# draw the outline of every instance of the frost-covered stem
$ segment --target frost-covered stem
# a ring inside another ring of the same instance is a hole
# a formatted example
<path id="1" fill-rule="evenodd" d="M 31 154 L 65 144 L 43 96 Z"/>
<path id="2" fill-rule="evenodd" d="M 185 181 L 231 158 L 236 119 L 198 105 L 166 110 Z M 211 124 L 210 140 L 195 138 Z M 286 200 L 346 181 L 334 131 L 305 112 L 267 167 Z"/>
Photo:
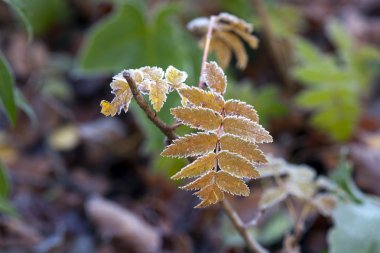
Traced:
<path id="1" fill-rule="evenodd" d="M 206 65 L 207 59 L 209 53 L 209 49 L 212 37 L 212 32 L 214 27 L 215 19 L 216 21 L 216 16 L 211 16 L 210 18 L 210 22 L 208 28 L 205 45 L 203 53 L 202 61 L 201 66 L 200 77 L 199 84 L 199 88 L 203 88 L 203 83 L 202 78 L 204 70 Z"/>
<path id="2" fill-rule="evenodd" d="M 131 75 L 128 71 L 124 71 L 123 76 L 126 80 L 139 107 L 144 111 L 147 116 L 171 141 L 177 138 L 177 136 L 173 130 L 173 128 L 169 126 L 159 118 L 156 114 L 150 107 L 139 91 L 138 91 L 136 83 L 133 79 Z"/>
<path id="3" fill-rule="evenodd" d="M 248 248 L 251 252 L 260 253 L 268 253 L 268 251 L 259 244 L 248 232 L 248 230 L 240 218 L 227 199 L 225 199 L 222 203 L 224 209 L 232 223 L 235 228 L 243 238 L 248 247 Z"/>

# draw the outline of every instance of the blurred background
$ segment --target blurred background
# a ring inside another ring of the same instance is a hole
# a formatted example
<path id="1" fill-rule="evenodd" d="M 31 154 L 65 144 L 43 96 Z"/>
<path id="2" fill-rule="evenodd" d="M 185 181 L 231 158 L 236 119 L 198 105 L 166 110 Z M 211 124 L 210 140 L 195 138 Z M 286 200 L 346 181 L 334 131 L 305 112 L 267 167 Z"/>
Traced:
<path id="1" fill-rule="evenodd" d="M 103 99 L 112 100 L 110 84 L 113 75 L 125 69 L 153 66 L 165 67 L 172 65 L 188 73 L 187 85 L 198 85 L 202 51 L 198 45 L 198 38 L 186 29 L 186 24 L 194 18 L 228 12 L 254 24 L 254 33 L 260 40 L 258 49 L 253 50 L 246 45 L 249 61 L 246 69 L 238 70 L 234 57 L 226 72 L 228 79 L 227 97 L 239 99 L 255 106 L 260 116 L 260 121 L 274 137 L 274 143 L 261 146 L 264 151 L 293 164 L 306 164 L 319 175 L 329 177 L 354 199 L 351 208 L 340 209 L 329 218 L 315 213 L 306 220 L 304 233 L 300 241 L 301 252 L 380 252 L 380 238 L 377 231 L 380 226 L 379 188 L 380 172 L 380 2 L 375 0 L 321 0 L 317 1 L 273 0 L 159 1 L 104 0 L 3 0 L 0 6 L 0 253 L 48 252 L 92 253 L 145 252 L 246 252 L 243 242 L 217 205 L 207 209 L 192 209 L 199 199 L 180 189 L 169 177 L 186 164 L 186 160 L 159 157 L 165 143 L 164 136 L 149 122 L 134 101 L 129 112 L 112 118 L 101 115 L 99 103 Z M 251 233 L 272 252 L 281 252 L 283 238 L 293 227 L 284 205 L 278 205 L 266 213 Z M 258 179 L 252 185 L 249 198 L 233 198 L 233 204 L 245 222 L 257 215 L 260 195 L 267 182 Z M 166 123 L 174 123 L 168 109 L 179 104 L 179 97 L 172 93 L 159 115 Z M 190 132 L 188 128 L 180 127 L 179 134 Z"/>

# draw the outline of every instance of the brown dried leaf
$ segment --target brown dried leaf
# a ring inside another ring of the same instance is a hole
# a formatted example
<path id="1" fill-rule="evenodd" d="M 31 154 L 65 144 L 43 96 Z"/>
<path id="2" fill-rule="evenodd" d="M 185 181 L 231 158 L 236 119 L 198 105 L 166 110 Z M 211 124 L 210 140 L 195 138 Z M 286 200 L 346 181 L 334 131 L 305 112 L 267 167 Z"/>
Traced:
<path id="1" fill-rule="evenodd" d="M 246 66 L 248 62 L 248 56 L 245 49 L 243 44 L 239 38 L 239 37 L 231 33 L 222 31 L 217 32 L 215 35 L 227 44 L 228 44 L 234 53 L 237 60 L 236 66 L 240 69 L 244 69 Z"/>
<path id="2" fill-rule="evenodd" d="M 253 28 L 252 24 L 248 23 L 245 21 L 231 14 L 223 12 L 218 15 L 218 24 L 221 29 L 226 29 L 226 27 L 229 27 L 230 30 L 237 31 L 237 30 L 242 31 L 249 33 L 253 32 Z"/>
<path id="3" fill-rule="evenodd" d="M 216 173 L 217 172 L 212 171 L 200 177 L 194 181 L 184 186 L 180 187 L 181 188 L 187 190 L 197 190 L 202 188 L 213 183 L 215 179 Z"/>
<path id="4" fill-rule="evenodd" d="M 189 177 L 196 177 L 204 174 L 208 172 L 214 168 L 216 164 L 216 154 L 213 152 L 199 158 L 190 164 L 181 169 L 181 170 L 170 178 L 175 179 L 179 179 Z"/>
<path id="5" fill-rule="evenodd" d="M 240 179 L 233 176 L 226 172 L 221 171 L 217 173 L 216 178 L 216 183 L 219 188 L 223 191 L 234 195 L 247 196 L 249 195 L 250 191 L 248 187 L 243 180 Z"/>
<path id="6" fill-rule="evenodd" d="M 221 151 L 223 152 L 218 153 L 217 160 L 218 158 L 218 164 L 220 168 L 220 169 L 233 175 L 240 178 L 242 177 L 249 178 L 256 178 L 260 176 L 253 164 L 243 157 L 237 154 L 226 151 Z"/>
<path id="7" fill-rule="evenodd" d="M 244 157 L 250 161 L 251 162 L 260 163 L 264 163 L 268 162 L 263 152 L 259 149 L 258 150 L 258 146 L 254 144 L 229 134 L 226 134 L 221 137 L 220 141 L 221 149 L 229 151 L 233 153 L 236 153 Z"/>
<path id="8" fill-rule="evenodd" d="M 246 117 L 254 122 L 258 122 L 259 118 L 257 112 L 254 108 L 254 107 L 244 102 L 238 100 L 234 100 L 232 99 L 225 102 L 225 114 L 228 115 L 233 116 L 233 115 Z"/>
<path id="9" fill-rule="evenodd" d="M 187 102 L 195 106 L 199 107 L 208 108 L 213 110 L 219 112 L 223 109 L 224 104 L 224 100 L 223 97 L 215 93 L 205 91 L 196 87 L 186 87 L 188 88 L 183 88 L 178 90 L 178 91 L 182 98 L 188 99 L 187 100 Z"/>
<path id="10" fill-rule="evenodd" d="M 202 155 L 210 152 L 215 149 L 218 138 L 216 134 L 210 133 L 198 133 L 196 134 L 186 135 L 183 137 L 176 139 L 171 145 L 167 146 L 161 154 L 162 156 L 179 157 L 188 157 Z"/>
<path id="11" fill-rule="evenodd" d="M 267 209 L 279 203 L 284 200 L 285 200 L 288 195 L 287 191 L 282 188 L 278 187 L 272 187 L 270 188 L 266 188 L 262 194 L 261 197 L 259 204 L 260 209 L 263 210 Z"/>
<path id="12" fill-rule="evenodd" d="M 202 208 L 216 203 L 219 202 L 224 199 L 224 195 L 222 191 L 219 189 L 217 185 L 213 184 L 212 184 L 203 188 L 199 191 L 194 194 L 197 195 L 204 200 L 196 206 L 194 207 L 197 208 Z"/>
<path id="13" fill-rule="evenodd" d="M 231 60 L 232 56 L 232 52 L 230 47 L 223 41 L 217 38 L 212 38 L 210 44 L 210 52 L 215 52 L 216 56 L 216 59 L 218 63 L 223 69 L 227 68 Z M 201 41 L 201 47 L 204 48 L 205 38 Z"/>
<path id="14" fill-rule="evenodd" d="M 223 126 L 224 132 L 240 137 L 244 139 L 253 143 L 259 143 L 272 142 L 273 140 L 269 132 L 265 130 L 262 126 L 243 117 L 235 116 L 228 116 L 223 119 Z"/>
<path id="15" fill-rule="evenodd" d="M 193 128 L 204 130 L 214 130 L 218 129 L 222 122 L 222 116 L 216 112 L 210 109 L 197 107 L 191 108 L 178 107 L 171 109 L 171 113 L 176 119 L 185 124 Z"/>
<path id="16" fill-rule="evenodd" d="M 153 81 L 150 85 L 149 98 L 153 106 L 153 108 L 156 112 L 160 111 L 163 105 L 166 100 L 169 89 L 168 83 L 163 80 L 158 80 L 157 81 Z"/>
<path id="17" fill-rule="evenodd" d="M 227 84 L 227 80 L 225 75 L 222 69 L 218 66 L 216 62 L 209 62 L 211 63 L 206 63 L 205 69 L 203 73 L 202 74 L 202 79 L 210 89 L 217 93 L 222 94 L 224 94 L 226 89 Z"/>

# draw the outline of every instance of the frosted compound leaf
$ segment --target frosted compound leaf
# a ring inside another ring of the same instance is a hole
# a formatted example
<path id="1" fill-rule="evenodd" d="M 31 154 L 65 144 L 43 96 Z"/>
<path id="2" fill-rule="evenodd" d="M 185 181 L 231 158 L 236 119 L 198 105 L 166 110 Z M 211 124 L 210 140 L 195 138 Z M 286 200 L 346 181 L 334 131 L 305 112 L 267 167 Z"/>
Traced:
<path id="1" fill-rule="evenodd" d="M 162 68 L 156 67 L 144 67 L 139 69 L 143 72 L 145 78 L 152 80 L 159 81 L 157 80 L 162 80 L 164 76 L 164 70 L 163 72 Z"/>
<path id="2" fill-rule="evenodd" d="M 237 100 L 231 100 L 233 99 L 229 100 L 225 103 L 225 114 L 233 116 L 234 115 L 246 117 L 254 122 L 258 122 L 259 118 L 257 112 L 254 108 L 254 107 L 244 102 Z"/>
<path id="3" fill-rule="evenodd" d="M 186 87 L 188 88 L 183 88 L 178 90 L 178 91 L 182 98 L 188 99 L 187 100 L 187 102 L 195 106 L 212 109 L 213 110 L 219 112 L 223 109 L 224 104 L 224 100 L 223 97 L 215 93 L 205 91 L 196 87 Z"/>
<path id="4" fill-rule="evenodd" d="M 158 112 L 159 111 L 160 111 L 165 101 L 166 101 L 167 95 L 169 88 L 168 84 L 163 80 L 158 80 L 156 81 L 151 83 L 150 88 L 149 94 L 149 98 L 153 106 L 153 109 Z"/>
<path id="5" fill-rule="evenodd" d="M 222 116 L 210 109 L 202 108 L 198 107 L 192 108 L 176 107 L 178 108 L 172 108 L 171 111 L 172 115 L 178 120 L 184 124 L 191 126 L 189 127 L 197 128 L 203 130 L 217 130 L 222 122 Z"/>
<path id="6" fill-rule="evenodd" d="M 115 116 L 118 111 L 118 108 L 115 106 L 116 105 L 105 100 L 102 100 L 100 104 L 101 108 L 101 113 L 106 116 Z"/>
<path id="7" fill-rule="evenodd" d="M 218 138 L 216 134 L 210 133 L 196 133 L 198 134 L 193 134 L 185 136 L 175 140 L 171 145 L 167 146 L 161 154 L 162 156 L 181 157 L 188 157 L 202 155 L 210 152 L 215 149 Z"/>
<path id="8" fill-rule="evenodd" d="M 253 31 L 253 27 L 252 24 L 248 23 L 245 21 L 231 14 L 223 12 L 218 15 L 218 22 L 220 25 L 222 29 L 227 29 L 224 27 L 231 27 L 228 29 L 235 31 L 239 30 L 240 31 L 248 33 L 250 33 Z"/>
<path id="9" fill-rule="evenodd" d="M 223 119 L 223 128 L 225 132 L 242 138 L 248 141 L 255 143 L 259 143 L 272 142 L 273 140 L 269 132 L 265 130 L 262 126 L 243 117 L 233 116 L 228 116 Z"/>
<path id="10" fill-rule="evenodd" d="M 173 89 L 178 89 L 182 87 L 186 87 L 184 83 L 186 80 L 188 76 L 187 72 L 181 71 L 172 66 L 169 66 L 166 71 L 165 74 L 165 79 Z"/>
<path id="11" fill-rule="evenodd" d="M 125 112 L 127 112 L 131 101 L 133 96 L 128 84 L 124 79 L 120 80 L 118 79 L 114 79 L 111 83 L 110 85 L 112 89 L 112 93 L 115 95 L 114 99 L 110 102 L 103 100 L 100 105 L 102 106 L 101 112 L 106 116 L 115 116 L 117 112 L 118 113 L 119 113 L 124 109 Z"/>
<path id="12" fill-rule="evenodd" d="M 253 164 L 243 157 L 235 153 L 232 153 L 227 151 L 223 151 L 219 153 L 218 154 L 217 158 L 218 160 L 218 164 L 221 170 L 229 173 L 235 176 L 236 177 L 243 178 L 241 177 L 248 178 L 256 178 L 260 176 L 259 173 L 253 165 Z"/>
<path id="13" fill-rule="evenodd" d="M 219 64 L 223 69 L 227 68 L 229 63 L 230 63 L 232 57 L 232 53 L 231 49 L 228 44 L 227 44 L 223 41 L 217 38 L 212 38 L 210 43 L 210 47 L 209 51 L 211 52 L 215 52 L 216 56 L 216 59 Z M 204 48 L 204 44 L 206 40 L 206 38 L 205 38 L 201 40 L 201 47 Z"/>
<path id="14" fill-rule="evenodd" d="M 182 189 L 189 190 L 197 190 L 202 188 L 213 183 L 215 180 L 216 172 L 212 171 L 202 176 L 190 183 L 186 185 L 181 187 Z"/>
<path id="15" fill-rule="evenodd" d="M 199 158 L 190 164 L 186 166 L 177 173 L 170 178 L 175 179 L 179 179 L 189 177 L 194 177 L 199 176 L 206 173 L 210 171 L 215 167 L 216 163 L 216 154 L 212 152 Z"/>
<path id="16" fill-rule="evenodd" d="M 203 188 L 199 191 L 194 194 L 197 195 L 203 200 L 203 201 L 194 208 L 202 208 L 219 202 L 223 200 L 224 198 L 224 194 L 214 183 Z"/>
<path id="17" fill-rule="evenodd" d="M 224 94 L 226 89 L 227 84 L 227 80 L 225 75 L 222 69 L 218 66 L 216 62 L 209 62 L 211 63 L 206 63 L 206 66 L 204 71 L 202 74 L 202 79 L 210 89 L 217 93 L 222 94 Z"/>
<path id="18" fill-rule="evenodd" d="M 261 197 L 259 204 L 260 209 L 263 210 L 267 209 L 279 203 L 284 200 L 285 200 L 288 195 L 287 191 L 284 189 L 280 187 L 272 187 L 270 188 L 266 188 L 262 194 Z"/>
<path id="19" fill-rule="evenodd" d="M 223 191 L 233 195 L 248 196 L 250 192 L 249 188 L 248 187 L 243 180 L 240 179 L 233 176 L 228 173 L 221 171 L 217 173 L 216 178 L 216 185 Z"/>
<path id="20" fill-rule="evenodd" d="M 319 193 L 313 198 L 312 202 L 313 204 L 318 210 L 321 214 L 328 217 L 332 215 L 333 212 L 337 206 L 338 199 L 337 198 L 335 195 L 326 193 Z"/>
<path id="21" fill-rule="evenodd" d="M 267 160 L 263 152 L 259 149 L 258 150 L 258 146 L 252 143 L 239 138 L 235 136 L 229 134 L 225 134 L 220 138 L 220 142 L 221 150 L 225 150 L 234 153 L 236 153 L 244 157 L 253 163 L 265 163 L 268 161 Z"/>

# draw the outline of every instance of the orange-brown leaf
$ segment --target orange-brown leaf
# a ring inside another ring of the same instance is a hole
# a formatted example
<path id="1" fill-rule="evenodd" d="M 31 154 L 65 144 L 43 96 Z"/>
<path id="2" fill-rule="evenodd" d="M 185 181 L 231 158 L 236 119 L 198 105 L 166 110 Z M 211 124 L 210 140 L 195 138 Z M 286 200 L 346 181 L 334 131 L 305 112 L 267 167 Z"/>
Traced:
<path id="1" fill-rule="evenodd" d="M 179 89 L 179 92 L 182 97 L 187 99 L 187 101 L 196 106 L 201 107 L 208 108 L 216 111 L 219 112 L 221 111 L 224 105 L 224 101 L 223 97 L 215 93 L 211 92 L 207 92 L 201 89 L 194 87 L 189 87 L 187 88 Z"/>
<path id="2" fill-rule="evenodd" d="M 199 191 L 194 194 L 197 195 L 203 200 L 203 201 L 194 208 L 202 208 L 216 203 L 219 202 L 224 199 L 224 195 L 222 191 L 219 189 L 217 185 L 213 184 L 212 184 L 203 188 Z"/>
<path id="3" fill-rule="evenodd" d="M 235 116 L 226 116 L 223 121 L 223 126 L 224 132 L 240 137 L 248 141 L 255 143 L 259 143 L 272 142 L 273 140 L 269 132 L 265 130 L 262 126 L 243 117 Z"/>
<path id="4" fill-rule="evenodd" d="M 215 149 L 218 138 L 215 134 L 211 133 L 196 133 L 198 134 L 193 134 L 185 136 L 175 140 L 171 145 L 167 146 L 161 154 L 162 156 L 181 157 L 188 157 L 202 155 L 210 152 Z"/>
<path id="5" fill-rule="evenodd" d="M 216 163 L 216 154 L 212 152 L 199 158 L 190 164 L 181 169 L 181 170 L 170 178 L 175 179 L 179 179 L 189 177 L 194 177 L 202 175 L 210 171 L 215 167 Z"/>
<path id="6" fill-rule="evenodd" d="M 219 188 L 223 191 L 234 195 L 247 196 L 249 195 L 250 191 L 248 187 L 243 180 L 240 179 L 233 176 L 228 173 L 221 171 L 217 173 L 216 178 L 216 183 Z"/>
<path id="7" fill-rule="evenodd" d="M 187 190 L 197 190 L 207 186 L 211 184 L 215 181 L 216 172 L 212 171 L 200 177 L 194 181 L 184 186 L 180 187 L 181 188 Z"/>
<path id="8" fill-rule="evenodd" d="M 183 123 L 193 128 L 204 130 L 216 130 L 222 124 L 222 119 L 221 115 L 210 109 L 197 107 L 191 108 L 178 107 L 171 110 L 172 115 L 178 120 Z"/>
<path id="9" fill-rule="evenodd" d="M 233 153 L 236 153 L 244 157 L 250 161 L 250 162 L 261 163 L 265 163 L 268 161 L 262 151 L 258 149 L 258 146 L 250 142 L 244 140 L 235 136 L 228 134 L 226 134 L 221 137 L 220 141 L 221 149 L 229 151 Z"/>
<path id="10" fill-rule="evenodd" d="M 248 62 L 248 57 L 246 51 L 242 42 L 239 38 L 239 37 L 229 32 L 218 31 L 217 35 L 218 37 L 231 47 L 232 51 L 233 51 L 236 58 L 237 62 L 236 64 L 239 69 L 244 69 L 246 66 Z"/>
<path id="11" fill-rule="evenodd" d="M 203 73 L 202 74 L 202 79 L 210 89 L 217 93 L 222 94 L 225 92 L 227 84 L 227 80 L 225 75 L 222 69 L 218 66 L 216 62 L 209 62 L 211 63 L 206 63 L 205 69 Z"/>
<path id="12" fill-rule="evenodd" d="M 257 112 L 254 108 L 254 107 L 241 101 L 237 100 L 231 100 L 233 99 L 229 100 L 225 103 L 225 114 L 230 115 L 242 116 L 247 118 L 255 122 L 259 122 L 259 118 Z"/>
<path id="13" fill-rule="evenodd" d="M 259 177 L 259 174 L 255 167 L 248 160 L 241 156 L 235 153 L 232 153 L 228 151 L 223 151 L 219 153 L 218 154 L 217 158 L 218 160 L 218 164 L 220 168 L 220 169 L 233 175 L 240 178 L 242 177 L 249 178 L 255 178 Z"/>

